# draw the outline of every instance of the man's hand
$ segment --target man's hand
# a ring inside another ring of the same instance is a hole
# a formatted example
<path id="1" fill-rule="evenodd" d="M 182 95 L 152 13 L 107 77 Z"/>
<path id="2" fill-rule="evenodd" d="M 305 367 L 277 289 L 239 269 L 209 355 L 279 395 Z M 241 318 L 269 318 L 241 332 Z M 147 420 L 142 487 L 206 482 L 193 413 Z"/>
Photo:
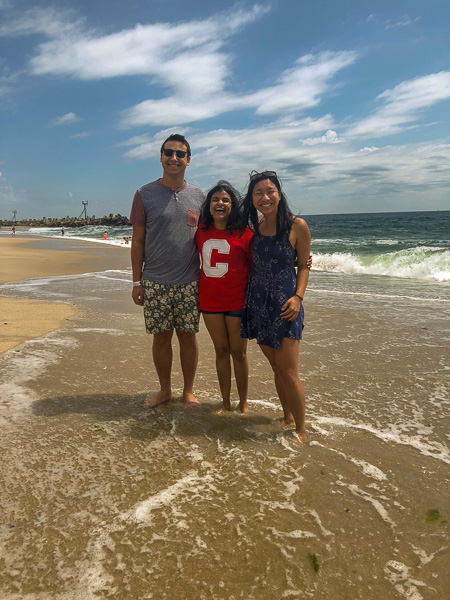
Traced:
<path id="1" fill-rule="evenodd" d="M 312 256 L 310 255 L 306 263 L 307 269 L 310 270 L 312 266 Z"/>
<path id="2" fill-rule="evenodd" d="M 144 304 L 143 291 L 143 287 L 142 285 L 136 286 L 138 285 L 134 286 L 133 285 L 132 294 L 132 298 L 135 304 L 141 306 L 145 305 Z"/>

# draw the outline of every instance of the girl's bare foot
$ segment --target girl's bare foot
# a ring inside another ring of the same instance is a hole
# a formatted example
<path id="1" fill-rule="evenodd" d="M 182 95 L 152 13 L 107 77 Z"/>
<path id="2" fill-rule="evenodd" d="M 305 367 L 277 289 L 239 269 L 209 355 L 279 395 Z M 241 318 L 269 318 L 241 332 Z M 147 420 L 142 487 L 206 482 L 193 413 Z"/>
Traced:
<path id="1" fill-rule="evenodd" d="M 182 396 L 182 400 L 185 406 L 190 407 L 188 406 L 196 407 L 194 406 L 199 406 L 199 402 L 192 393 L 186 392 L 184 392 Z"/>
<path id="2" fill-rule="evenodd" d="M 282 418 L 277 418 L 275 421 L 279 423 L 283 428 L 286 427 L 293 425 L 295 422 L 293 417 L 280 417 Z"/>
<path id="3" fill-rule="evenodd" d="M 239 409 L 242 414 L 244 414 L 248 413 L 248 407 L 247 402 L 240 402 L 239 405 Z"/>
<path id="4" fill-rule="evenodd" d="M 223 402 L 218 408 L 213 411 L 214 414 L 221 414 L 224 412 L 232 411 L 231 410 L 231 403 L 229 402 Z"/>
<path id="5" fill-rule="evenodd" d="M 148 407 L 153 408 L 164 402 L 169 401 L 172 397 L 172 392 L 158 391 L 160 392 L 153 392 L 147 395 L 146 400 L 145 398 L 145 403 Z"/>

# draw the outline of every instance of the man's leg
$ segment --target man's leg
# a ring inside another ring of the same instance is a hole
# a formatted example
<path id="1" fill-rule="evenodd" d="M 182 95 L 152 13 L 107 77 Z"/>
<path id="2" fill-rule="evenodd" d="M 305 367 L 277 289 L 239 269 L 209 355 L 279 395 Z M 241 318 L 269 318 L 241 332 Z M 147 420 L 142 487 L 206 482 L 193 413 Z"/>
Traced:
<path id="1" fill-rule="evenodd" d="M 180 347 L 180 359 L 184 381 L 183 394 L 183 401 L 186 405 L 195 404 L 199 404 L 193 393 L 194 380 L 198 361 L 198 346 L 196 334 L 177 329 L 176 332 Z"/>
<path id="2" fill-rule="evenodd" d="M 173 330 L 169 330 L 163 332 L 154 334 L 152 350 L 154 364 L 156 369 L 160 385 L 160 391 L 149 394 L 146 399 L 146 404 L 150 407 L 154 407 L 172 398 L 171 381 L 172 357 L 172 342 Z"/>

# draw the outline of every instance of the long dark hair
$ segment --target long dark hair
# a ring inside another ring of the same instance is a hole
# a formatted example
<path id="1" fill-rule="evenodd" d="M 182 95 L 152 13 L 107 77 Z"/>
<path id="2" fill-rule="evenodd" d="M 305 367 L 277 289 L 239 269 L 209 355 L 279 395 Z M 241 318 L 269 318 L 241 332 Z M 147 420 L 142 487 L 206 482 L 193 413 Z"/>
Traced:
<path id="1" fill-rule="evenodd" d="M 224 191 L 230 196 L 231 202 L 231 209 L 226 228 L 230 232 L 236 230 L 242 231 L 246 229 L 246 224 L 243 220 L 240 208 L 241 201 L 241 197 L 238 191 L 226 180 L 220 180 L 216 185 L 209 190 L 200 210 L 199 225 L 202 229 L 207 230 L 210 226 L 214 224 L 214 220 L 211 214 L 210 209 L 211 199 L 214 194 L 219 191 Z"/>
<path id="2" fill-rule="evenodd" d="M 253 191 L 256 184 L 262 180 L 269 179 L 276 187 L 280 195 L 280 200 L 277 208 L 276 239 L 279 240 L 282 236 L 290 231 L 295 218 L 289 206 L 286 196 L 282 190 L 281 183 L 277 175 L 271 170 L 251 175 L 247 192 L 242 202 L 242 213 L 245 224 L 250 224 L 256 233 L 259 234 L 259 221 L 257 211 L 253 204 Z"/>

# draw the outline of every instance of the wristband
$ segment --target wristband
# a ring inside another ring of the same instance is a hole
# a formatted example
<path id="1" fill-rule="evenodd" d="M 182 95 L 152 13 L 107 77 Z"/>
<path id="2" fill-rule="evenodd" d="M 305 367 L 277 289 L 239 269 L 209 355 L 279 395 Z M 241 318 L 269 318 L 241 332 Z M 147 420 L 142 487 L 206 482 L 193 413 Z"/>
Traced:
<path id="1" fill-rule="evenodd" d="M 299 296 L 301 295 L 295 294 L 293 295 L 299 298 L 301 302 L 303 301 L 303 297 Z"/>
<path id="2" fill-rule="evenodd" d="M 142 282 L 140 281 L 136 281 L 134 282 L 133 283 L 133 287 L 135 287 L 142 286 Z"/>

